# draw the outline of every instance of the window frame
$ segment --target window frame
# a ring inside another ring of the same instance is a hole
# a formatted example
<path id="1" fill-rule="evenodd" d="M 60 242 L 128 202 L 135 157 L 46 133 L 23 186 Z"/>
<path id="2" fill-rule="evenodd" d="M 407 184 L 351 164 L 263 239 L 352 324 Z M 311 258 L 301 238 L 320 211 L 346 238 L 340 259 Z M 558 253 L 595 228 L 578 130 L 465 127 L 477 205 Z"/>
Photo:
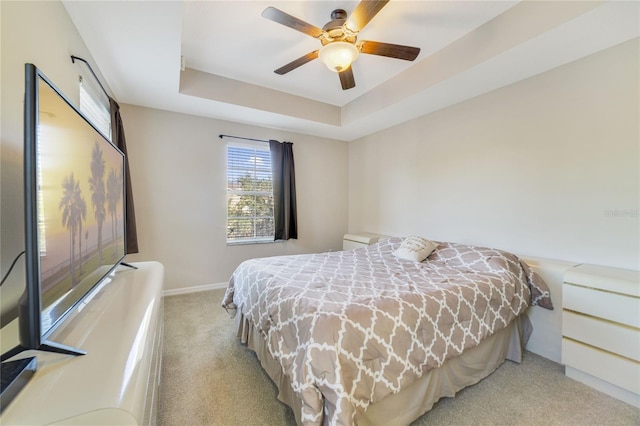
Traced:
<path id="1" fill-rule="evenodd" d="M 258 219 L 264 219 L 266 216 L 258 216 L 256 211 L 251 217 L 254 229 L 254 236 L 247 238 L 229 239 L 228 231 L 229 227 L 229 220 L 234 218 L 239 219 L 244 219 L 248 216 L 229 217 L 229 198 L 235 195 L 244 195 L 269 197 L 273 207 L 273 185 L 272 168 L 270 156 L 270 151 L 268 142 L 249 141 L 227 141 L 225 149 L 226 206 L 225 237 L 227 246 L 236 245 L 257 244 L 274 243 L 279 242 L 274 240 L 274 228 L 269 236 L 256 236 L 256 224 Z M 252 171 L 254 177 L 260 172 L 265 172 L 263 167 L 260 171 L 255 161 L 252 168 L 244 168 L 240 167 L 230 168 L 229 154 L 231 148 L 247 149 L 255 152 L 262 152 L 266 153 L 269 160 L 269 180 L 271 183 L 271 191 L 266 191 L 254 190 L 250 191 L 234 189 L 229 188 L 230 174 L 230 170 L 239 171 Z M 275 221 L 272 208 L 271 224 L 274 225 Z"/>

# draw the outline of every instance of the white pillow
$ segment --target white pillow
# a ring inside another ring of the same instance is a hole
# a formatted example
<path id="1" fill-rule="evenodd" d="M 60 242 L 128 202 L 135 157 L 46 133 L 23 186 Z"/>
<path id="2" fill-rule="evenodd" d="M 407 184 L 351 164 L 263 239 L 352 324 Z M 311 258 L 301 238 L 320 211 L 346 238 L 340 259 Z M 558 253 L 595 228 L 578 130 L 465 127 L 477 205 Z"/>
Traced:
<path id="1" fill-rule="evenodd" d="M 405 238 L 400 247 L 393 252 L 393 255 L 399 258 L 416 262 L 420 262 L 427 258 L 436 248 L 437 244 L 427 239 L 417 236 L 410 236 Z"/>

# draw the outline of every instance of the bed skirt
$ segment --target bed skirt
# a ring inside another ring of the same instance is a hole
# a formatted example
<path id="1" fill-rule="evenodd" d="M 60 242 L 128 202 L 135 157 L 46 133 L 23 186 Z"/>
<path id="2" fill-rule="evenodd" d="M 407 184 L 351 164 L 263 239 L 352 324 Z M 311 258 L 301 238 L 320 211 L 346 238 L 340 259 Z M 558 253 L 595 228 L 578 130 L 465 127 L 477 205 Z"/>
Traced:
<path id="1" fill-rule="evenodd" d="M 447 360 L 441 367 L 431 370 L 403 390 L 369 406 L 365 412 L 354 422 L 358 425 L 369 426 L 407 425 L 431 409 L 441 397 L 453 397 L 460 390 L 478 382 L 492 373 L 506 360 L 521 363 L 523 351 L 532 330 L 531 324 L 526 313 L 514 320 L 510 325 L 487 338 L 479 345 L 454 358 Z M 278 399 L 292 408 L 298 424 L 300 424 L 301 402 L 292 390 L 287 376 L 283 374 L 280 364 L 271 357 L 263 336 L 239 311 L 236 317 L 238 328 L 238 337 L 250 349 L 255 352 L 263 368 L 278 387 Z"/>

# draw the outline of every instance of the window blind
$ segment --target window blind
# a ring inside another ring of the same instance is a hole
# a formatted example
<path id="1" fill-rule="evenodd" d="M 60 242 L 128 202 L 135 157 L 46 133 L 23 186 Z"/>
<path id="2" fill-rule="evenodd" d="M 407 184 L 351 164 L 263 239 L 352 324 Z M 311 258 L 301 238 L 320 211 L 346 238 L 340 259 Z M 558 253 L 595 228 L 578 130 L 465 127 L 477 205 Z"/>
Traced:
<path id="1" fill-rule="evenodd" d="M 100 89 L 95 87 L 89 83 L 90 79 L 80 76 L 80 110 L 92 123 L 96 128 L 111 140 L 111 118 L 108 98 L 102 93 Z"/>
<path id="2" fill-rule="evenodd" d="M 274 232 L 273 195 L 270 152 L 268 144 L 261 144 L 228 142 L 227 147 L 227 243 L 233 243 L 262 242 L 273 241 Z"/>

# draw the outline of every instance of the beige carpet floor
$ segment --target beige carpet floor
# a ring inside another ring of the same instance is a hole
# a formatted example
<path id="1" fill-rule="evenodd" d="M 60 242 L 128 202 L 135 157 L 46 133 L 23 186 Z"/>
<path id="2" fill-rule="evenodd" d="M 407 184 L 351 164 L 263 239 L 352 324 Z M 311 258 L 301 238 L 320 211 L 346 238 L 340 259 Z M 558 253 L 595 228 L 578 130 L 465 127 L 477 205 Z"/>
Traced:
<path id="1" fill-rule="evenodd" d="M 158 424 L 163 426 L 232 425 L 295 425 L 292 411 L 276 399 L 277 391 L 275 386 L 263 371 L 254 353 L 237 341 L 234 322 L 220 305 L 225 290 L 213 290 L 165 298 L 165 328 L 158 419 Z M 424 425 L 640 425 L 640 410 L 566 377 L 561 365 L 528 352 L 520 365 L 507 361 L 491 375 L 479 383 L 463 390 L 453 398 L 443 398 L 430 411 L 414 422 L 413 426 Z"/>

